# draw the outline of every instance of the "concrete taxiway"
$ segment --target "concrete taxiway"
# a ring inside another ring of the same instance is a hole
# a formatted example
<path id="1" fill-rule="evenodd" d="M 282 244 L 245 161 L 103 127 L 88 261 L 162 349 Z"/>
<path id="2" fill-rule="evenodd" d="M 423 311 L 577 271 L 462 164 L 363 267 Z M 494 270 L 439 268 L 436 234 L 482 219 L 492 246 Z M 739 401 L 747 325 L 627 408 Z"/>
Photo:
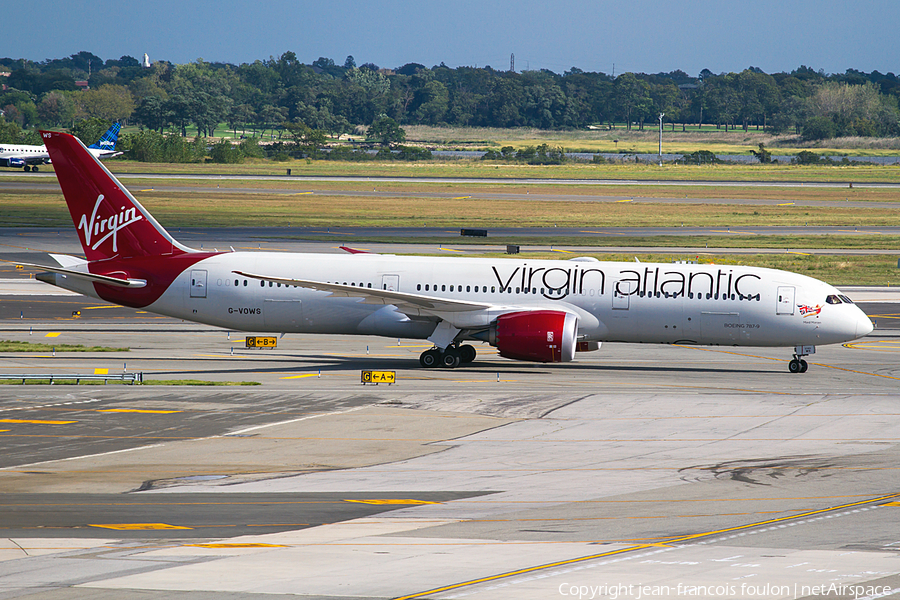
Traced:
<path id="1" fill-rule="evenodd" d="M 141 371 L 146 381 L 249 382 L 246 386 L 0 385 L 0 597 L 51 600 L 135 597 L 178 600 L 284 598 L 629 598 L 875 598 L 900 593 L 900 488 L 897 476 L 900 434 L 900 298 L 894 289 L 847 290 L 880 325 L 872 335 L 851 344 L 819 347 L 806 374 L 788 374 L 789 349 L 721 348 L 608 344 L 565 365 L 509 362 L 482 345 L 475 364 L 454 370 L 421 370 L 416 357 L 427 346 L 421 341 L 339 336 L 286 335 L 275 349 L 247 350 L 240 334 L 111 306 L 77 296 L 48 296 L 21 274 L 0 293 L 0 339 L 129 348 L 111 353 L 4 353 L 0 373 L 77 373 Z M 398 382 L 392 386 L 360 384 L 361 369 L 396 370 Z"/>

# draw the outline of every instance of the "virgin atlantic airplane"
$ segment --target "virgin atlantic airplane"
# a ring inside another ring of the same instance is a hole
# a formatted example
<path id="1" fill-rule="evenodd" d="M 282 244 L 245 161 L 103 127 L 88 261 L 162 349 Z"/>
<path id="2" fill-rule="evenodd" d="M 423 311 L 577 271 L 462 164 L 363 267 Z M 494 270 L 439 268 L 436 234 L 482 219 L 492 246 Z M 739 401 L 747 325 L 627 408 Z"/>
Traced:
<path id="1" fill-rule="evenodd" d="M 420 355 L 421 366 L 453 368 L 475 359 L 476 350 L 468 341 L 488 342 L 505 358 L 542 362 L 571 362 L 578 351 L 596 350 L 604 342 L 780 347 L 794 348 L 789 370 L 794 373 L 807 371 L 806 356 L 815 352 L 815 345 L 843 343 L 866 335 L 874 329 L 870 320 L 849 298 L 830 285 L 806 276 L 772 269 L 734 266 L 601 262 L 589 257 L 562 261 L 514 259 L 400 257 L 387 255 L 198 251 L 178 243 L 77 139 L 65 133 L 41 132 L 86 256 L 51 255 L 60 267 L 43 267 L 39 280 L 111 303 L 234 330 L 258 332 L 374 335 L 428 340 L 435 346 Z"/>

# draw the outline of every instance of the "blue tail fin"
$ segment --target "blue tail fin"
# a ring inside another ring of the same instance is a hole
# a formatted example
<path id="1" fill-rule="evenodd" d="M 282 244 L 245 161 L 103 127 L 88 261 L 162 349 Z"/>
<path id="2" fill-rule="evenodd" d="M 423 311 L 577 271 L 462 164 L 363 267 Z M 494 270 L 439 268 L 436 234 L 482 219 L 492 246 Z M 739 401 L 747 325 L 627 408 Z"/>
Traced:
<path id="1" fill-rule="evenodd" d="M 113 124 L 97 142 L 87 147 L 94 149 L 98 149 L 110 151 L 114 151 L 118 138 L 118 134 L 121 126 L 118 122 Z"/>

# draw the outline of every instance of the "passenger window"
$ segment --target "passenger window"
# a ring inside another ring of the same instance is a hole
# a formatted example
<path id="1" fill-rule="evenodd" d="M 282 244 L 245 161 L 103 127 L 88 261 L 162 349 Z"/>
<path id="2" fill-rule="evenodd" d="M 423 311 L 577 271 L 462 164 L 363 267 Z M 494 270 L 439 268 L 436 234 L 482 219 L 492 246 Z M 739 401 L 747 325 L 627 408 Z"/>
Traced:
<path id="1" fill-rule="evenodd" d="M 496 290 L 495 286 L 491 286 L 491 293 L 495 293 L 495 288 Z"/>
<path id="2" fill-rule="evenodd" d="M 453 292 L 454 290 L 454 286 L 452 285 L 450 285 L 450 292 Z"/>
<path id="3" fill-rule="evenodd" d="M 469 292 L 470 292 L 470 286 L 467 285 L 466 287 L 466 291 Z"/>
<path id="4" fill-rule="evenodd" d="M 443 284 L 441 287 L 441 291 L 446 291 L 446 284 Z"/>
<path id="5" fill-rule="evenodd" d="M 243 286 L 246 287 L 247 287 L 248 283 L 247 280 L 243 280 Z"/>
<path id="6" fill-rule="evenodd" d="M 421 291 L 421 286 L 422 288 L 421 284 L 417 284 L 417 291 Z"/>

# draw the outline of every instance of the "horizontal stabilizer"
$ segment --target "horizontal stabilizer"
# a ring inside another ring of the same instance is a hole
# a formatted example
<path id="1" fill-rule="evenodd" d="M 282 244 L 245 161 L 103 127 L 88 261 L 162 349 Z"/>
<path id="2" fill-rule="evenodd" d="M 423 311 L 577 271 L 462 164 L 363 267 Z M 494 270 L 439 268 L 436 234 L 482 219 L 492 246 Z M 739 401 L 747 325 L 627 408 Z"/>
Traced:
<path id="1" fill-rule="evenodd" d="M 147 286 L 147 281 L 140 279 L 126 279 L 97 274 L 58 267 L 26 263 L 16 263 L 29 267 L 36 268 L 55 273 L 82 279 L 98 283 L 102 283 L 118 287 L 135 288 L 141 288 Z"/>

